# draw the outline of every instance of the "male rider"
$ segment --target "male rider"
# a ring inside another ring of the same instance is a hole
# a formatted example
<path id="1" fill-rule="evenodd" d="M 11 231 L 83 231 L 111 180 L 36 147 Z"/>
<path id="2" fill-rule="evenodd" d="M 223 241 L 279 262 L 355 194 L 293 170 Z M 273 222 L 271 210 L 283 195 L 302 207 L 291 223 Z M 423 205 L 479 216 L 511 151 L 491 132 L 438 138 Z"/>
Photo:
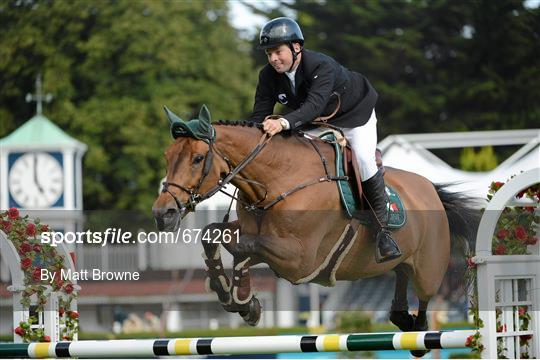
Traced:
<path id="1" fill-rule="evenodd" d="M 264 129 L 270 136 L 285 130 L 301 129 L 320 117 L 329 117 L 329 123 L 342 129 L 355 153 L 363 182 L 362 187 L 368 202 L 374 211 L 375 220 L 376 262 L 386 262 L 402 255 L 388 228 L 387 199 L 383 174 L 378 170 L 375 157 L 377 138 L 377 120 L 374 109 L 378 95 L 367 79 L 361 74 L 348 70 L 329 56 L 302 48 L 304 40 L 300 27 L 294 20 L 281 16 L 266 23 L 261 30 L 259 48 L 265 50 L 269 63 L 260 71 L 251 120 L 263 123 Z M 294 110 L 279 119 L 266 118 L 272 114 L 276 101 Z"/>

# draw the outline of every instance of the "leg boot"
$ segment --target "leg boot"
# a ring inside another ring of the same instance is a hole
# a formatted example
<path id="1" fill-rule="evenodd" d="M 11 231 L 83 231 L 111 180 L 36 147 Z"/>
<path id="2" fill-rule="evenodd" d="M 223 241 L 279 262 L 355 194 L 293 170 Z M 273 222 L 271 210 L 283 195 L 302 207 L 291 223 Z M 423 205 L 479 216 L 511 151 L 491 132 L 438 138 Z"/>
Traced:
<path id="1" fill-rule="evenodd" d="M 386 195 L 384 179 L 380 169 L 373 177 L 362 183 L 364 194 L 368 202 L 368 208 L 371 208 L 374 214 L 373 226 L 376 244 L 376 259 L 377 263 L 389 261 L 401 256 L 401 252 L 397 244 L 393 238 L 388 226 L 387 195 Z"/>

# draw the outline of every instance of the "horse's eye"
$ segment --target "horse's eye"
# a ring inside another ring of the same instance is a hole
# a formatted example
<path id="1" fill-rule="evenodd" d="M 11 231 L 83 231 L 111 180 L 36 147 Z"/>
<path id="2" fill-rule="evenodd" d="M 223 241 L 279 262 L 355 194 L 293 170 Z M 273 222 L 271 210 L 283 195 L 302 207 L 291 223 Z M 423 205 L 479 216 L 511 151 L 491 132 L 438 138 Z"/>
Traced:
<path id="1" fill-rule="evenodd" d="M 193 161 L 193 164 L 196 165 L 202 162 L 204 159 L 205 158 L 204 155 L 199 155 L 195 156 L 195 157 Z"/>

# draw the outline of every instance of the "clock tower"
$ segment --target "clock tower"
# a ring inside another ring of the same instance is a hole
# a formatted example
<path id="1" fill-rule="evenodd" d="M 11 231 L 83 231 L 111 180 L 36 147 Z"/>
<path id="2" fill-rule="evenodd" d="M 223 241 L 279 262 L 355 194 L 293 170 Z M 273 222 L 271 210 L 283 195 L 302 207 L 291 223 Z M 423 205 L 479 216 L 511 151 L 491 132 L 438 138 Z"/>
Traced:
<path id="1" fill-rule="evenodd" d="M 42 93 L 40 76 L 36 82 L 36 94 L 27 94 L 26 101 L 36 101 L 36 115 L 6 137 L 0 140 L 0 209 L 6 209 L 12 207 L 23 209 L 33 217 L 39 217 L 44 222 L 49 223 L 54 227 L 54 223 L 61 219 L 66 219 L 72 217 L 73 213 L 83 209 L 82 198 L 82 158 L 87 148 L 85 144 L 73 138 L 67 134 L 44 115 L 42 111 L 42 102 L 48 102 L 52 99 L 51 95 Z M 72 226 L 57 223 L 58 230 L 71 230 Z M 61 215 L 47 210 L 68 210 Z"/>

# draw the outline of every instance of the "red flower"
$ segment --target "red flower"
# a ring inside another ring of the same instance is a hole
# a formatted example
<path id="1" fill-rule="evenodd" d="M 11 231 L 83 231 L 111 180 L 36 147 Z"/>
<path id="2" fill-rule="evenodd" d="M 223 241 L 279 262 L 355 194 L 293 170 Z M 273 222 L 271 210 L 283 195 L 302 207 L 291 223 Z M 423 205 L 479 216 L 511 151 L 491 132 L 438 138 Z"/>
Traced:
<path id="1" fill-rule="evenodd" d="M 57 288 L 61 288 L 63 286 L 64 282 L 61 278 L 62 277 L 58 277 L 54 278 L 57 280 L 55 280 L 56 286 Z"/>
<path id="2" fill-rule="evenodd" d="M 501 244 L 500 245 L 499 244 L 495 250 L 495 255 L 504 255 L 506 253 L 507 249 L 505 245 Z"/>
<path id="3" fill-rule="evenodd" d="M 35 252 L 41 252 L 42 248 L 40 244 L 34 244 L 33 247 L 32 247 Z"/>
<path id="4" fill-rule="evenodd" d="M 467 264 L 469 268 L 476 268 L 476 264 L 473 259 L 474 258 L 467 258 Z"/>
<path id="5" fill-rule="evenodd" d="M 526 242 L 528 246 L 529 245 L 536 245 L 537 241 L 538 243 L 538 238 L 535 236 L 531 236 L 533 237 L 528 238 Z"/>
<path id="6" fill-rule="evenodd" d="M 519 225 L 515 227 L 514 233 L 516 237 L 517 238 L 521 240 L 526 240 L 527 238 L 527 232 L 525 228 L 523 226 Z"/>
<path id="7" fill-rule="evenodd" d="M 26 232 L 27 235 L 32 237 L 36 235 L 36 225 L 34 223 L 30 223 L 27 225 Z"/>
<path id="8" fill-rule="evenodd" d="M 41 281 L 41 268 L 37 267 L 39 268 L 34 269 L 32 276 L 34 282 L 38 282 Z"/>
<path id="9" fill-rule="evenodd" d="M 527 212 L 533 213 L 535 210 L 535 208 L 531 206 L 528 206 L 524 207 L 524 210 Z"/>
<path id="10" fill-rule="evenodd" d="M 21 245 L 20 249 L 20 253 L 24 255 L 25 254 L 31 251 L 32 249 L 31 245 L 27 242 L 23 242 Z"/>
<path id="11" fill-rule="evenodd" d="M 517 198 L 521 198 L 526 194 L 527 190 L 526 189 L 521 191 L 516 195 Z"/>
<path id="12" fill-rule="evenodd" d="M 471 336 L 473 335 L 469 336 L 466 340 L 465 346 L 468 347 L 470 347 L 473 341 L 473 336 Z"/>
<path id="13" fill-rule="evenodd" d="M 65 311 L 63 307 L 60 307 L 59 310 L 59 317 L 62 317 L 64 315 Z"/>
<path id="14" fill-rule="evenodd" d="M 21 260 L 21 269 L 25 270 L 29 268 L 31 266 L 32 262 L 33 261 L 29 258 L 25 258 Z"/>
<path id="15" fill-rule="evenodd" d="M 79 317 L 79 313 L 76 311 L 70 311 L 69 310 L 68 315 L 71 319 L 77 319 Z"/>
<path id="16" fill-rule="evenodd" d="M 71 341 L 72 340 L 70 336 L 63 336 L 63 338 L 62 339 L 67 341 Z"/>
<path id="17" fill-rule="evenodd" d="M 72 284 L 67 284 L 64 289 L 66 290 L 64 291 L 68 294 L 71 294 L 73 292 L 74 288 Z"/>
<path id="18" fill-rule="evenodd" d="M 40 226 L 40 230 L 41 232 L 45 232 L 49 231 L 49 229 L 47 225 L 44 224 Z"/>
<path id="19" fill-rule="evenodd" d="M 501 239 L 501 240 L 506 238 L 508 236 L 509 232 L 505 229 L 500 229 L 497 233 L 497 235 L 496 233 L 497 238 Z"/>
<path id="20" fill-rule="evenodd" d="M 526 311 L 526 308 L 524 307 L 519 307 L 518 313 L 519 311 L 519 316 L 521 316 L 525 315 Z"/>
<path id="21" fill-rule="evenodd" d="M 15 220 L 19 218 L 19 213 L 18 209 L 14 208 L 10 208 L 8 211 L 8 217 L 11 219 Z"/>
<path id="22" fill-rule="evenodd" d="M 3 229 L 5 233 L 9 233 L 11 231 L 12 227 L 12 223 L 9 221 L 2 221 L 0 224 L 0 225 Z"/>
<path id="23" fill-rule="evenodd" d="M 42 339 L 43 342 L 50 342 L 51 340 L 50 336 L 46 335 L 44 335 Z"/>
<path id="24" fill-rule="evenodd" d="M 528 334 L 530 335 L 521 335 L 520 338 L 521 341 L 527 341 L 531 339 L 532 339 L 532 335 Z"/>
<path id="25" fill-rule="evenodd" d="M 22 327 L 18 326 L 18 327 L 14 329 L 14 331 L 17 335 L 22 336 L 24 336 L 26 333 L 26 329 L 25 331 Z"/>

